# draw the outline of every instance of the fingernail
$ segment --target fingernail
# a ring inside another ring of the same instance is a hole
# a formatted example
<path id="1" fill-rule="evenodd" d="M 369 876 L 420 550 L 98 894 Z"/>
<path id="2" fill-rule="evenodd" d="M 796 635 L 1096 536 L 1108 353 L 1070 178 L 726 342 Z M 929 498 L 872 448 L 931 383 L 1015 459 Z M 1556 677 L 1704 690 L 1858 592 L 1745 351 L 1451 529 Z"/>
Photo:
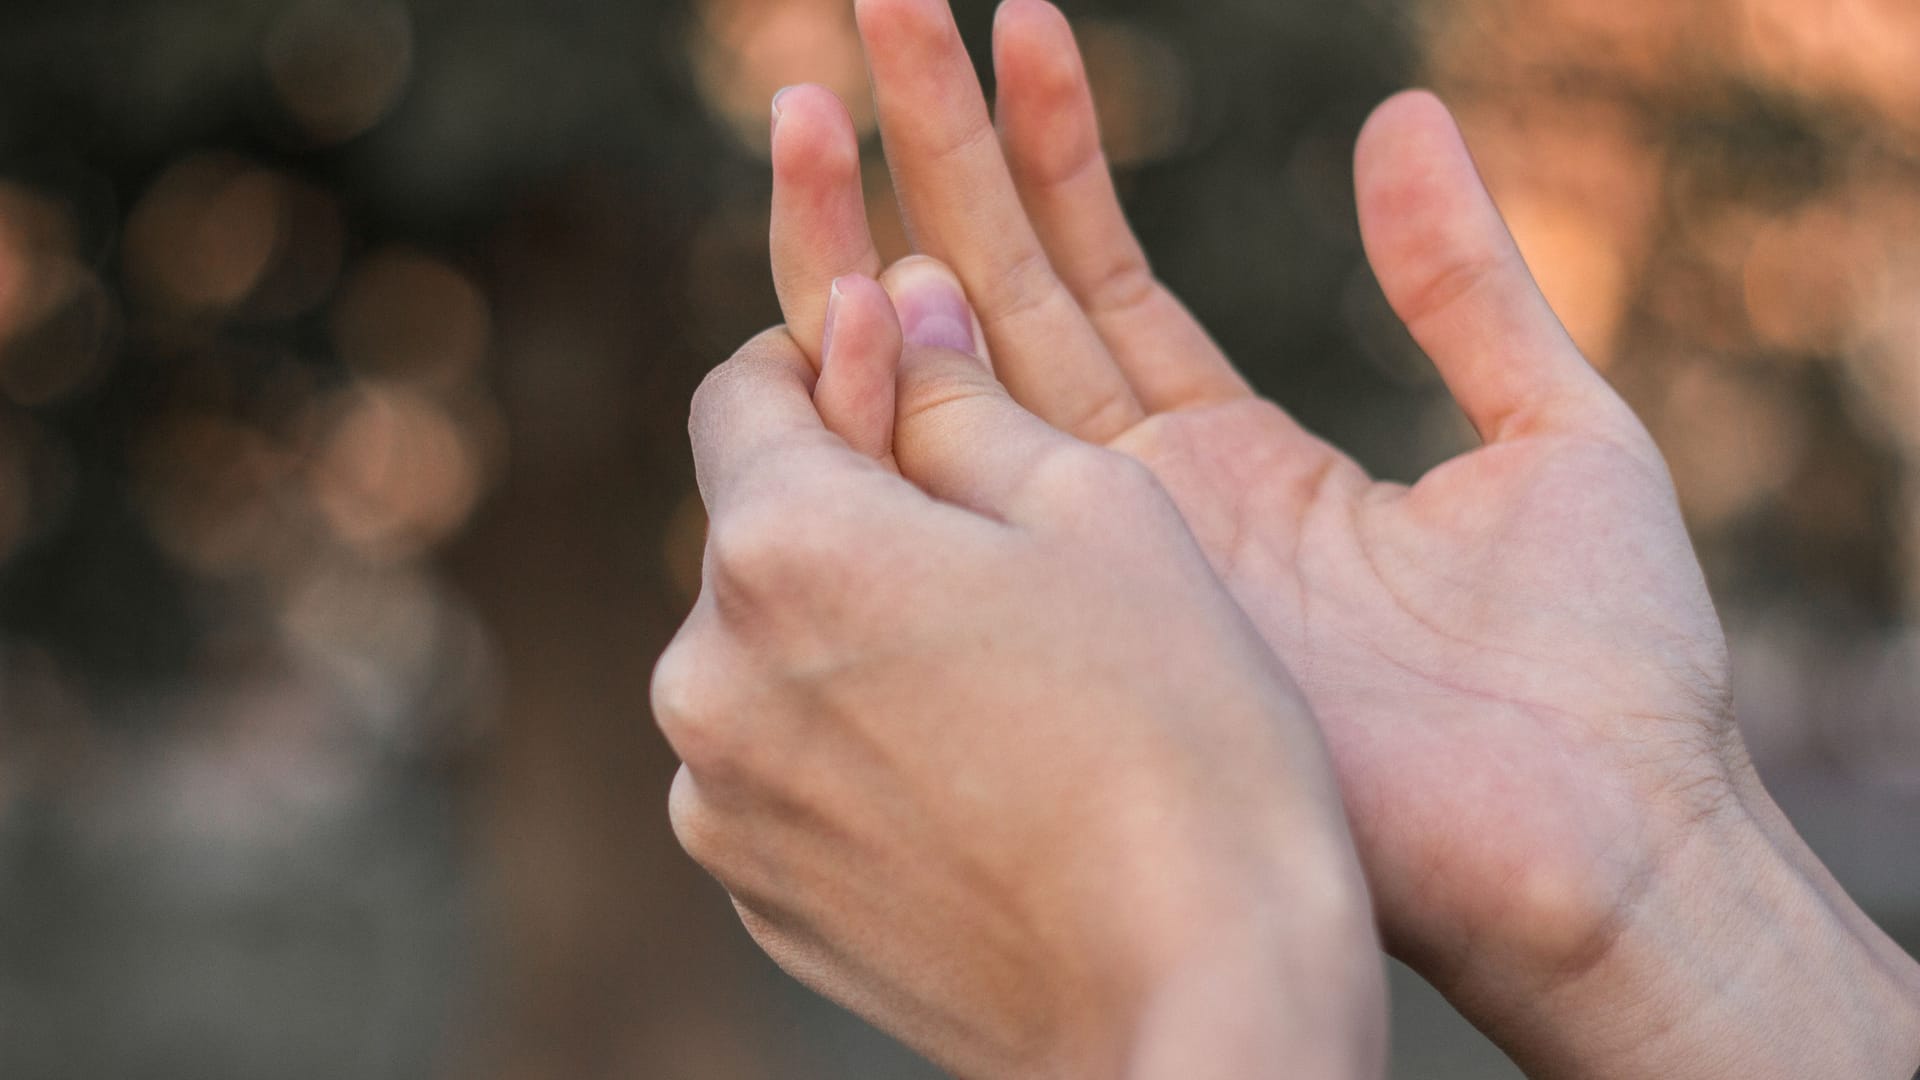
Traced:
<path id="1" fill-rule="evenodd" d="M 781 99 L 794 87 L 788 86 L 780 89 L 773 95 L 771 106 L 771 124 L 773 129 L 777 129 L 777 125 L 781 116 Z"/>
<path id="2" fill-rule="evenodd" d="M 912 344 L 947 348 L 973 354 L 975 350 L 971 308 L 959 283 L 935 262 L 913 263 L 897 273 L 891 291 L 905 340 Z"/>
<path id="3" fill-rule="evenodd" d="M 836 278 L 831 284 L 825 316 L 825 322 L 821 346 L 821 363 L 823 371 L 829 362 L 838 310 L 841 298 L 840 278 Z"/>

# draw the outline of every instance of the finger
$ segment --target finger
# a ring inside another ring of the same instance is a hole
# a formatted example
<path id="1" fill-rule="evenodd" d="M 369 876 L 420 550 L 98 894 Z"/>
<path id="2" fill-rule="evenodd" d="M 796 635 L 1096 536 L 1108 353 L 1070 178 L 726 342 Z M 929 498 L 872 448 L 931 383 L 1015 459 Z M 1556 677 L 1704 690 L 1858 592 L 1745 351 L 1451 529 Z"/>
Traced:
<path id="1" fill-rule="evenodd" d="M 705 379 L 694 396 L 690 427 L 698 483 L 710 516 L 717 519 L 731 506 L 753 494 L 853 470 L 872 471 L 875 476 L 885 476 L 828 429 L 812 401 L 815 380 L 811 364 L 784 327 L 758 335 Z"/>
<path id="2" fill-rule="evenodd" d="M 822 347 L 822 371 L 814 391 L 814 402 L 825 425 L 858 452 L 881 461 L 890 460 L 894 422 L 896 371 L 902 347 L 901 329 L 888 293 L 873 279 L 856 274 L 844 276 L 831 284 Z"/>
<path id="3" fill-rule="evenodd" d="M 1141 247 L 1127 223 L 1102 148 L 1093 99 L 1077 45 L 1065 16 L 1047 0 L 1008 0 L 999 8 L 994 27 L 995 64 L 998 81 L 996 112 L 1000 136 L 1019 195 L 1055 270 L 1090 318 L 1144 408 L 1159 412 L 1247 396 L 1248 386 L 1203 328 L 1153 274 Z"/>
<path id="4" fill-rule="evenodd" d="M 906 340 L 922 345 L 935 345 L 968 354 L 981 360 L 985 346 L 982 328 L 969 302 L 962 284 L 953 270 L 938 260 L 928 256 L 909 256 L 889 266 L 880 277 L 880 283 L 886 291 L 904 329 Z M 993 366 L 982 359 L 983 364 L 991 371 Z"/>
<path id="5" fill-rule="evenodd" d="M 801 85 L 785 89 L 775 97 L 772 140 L 773 186 L 770 244 L 775 287 L 789 331 L 818 370 L 830 285 L 836 278 L 851 274 L 875 276 L 882 266 L 870 234 L 860 176 L 860 149 L 852 121 L 840 99 L 821 86 Z"/>
<path id="6" fill-rule="evenodd" d="M 1437 98 L 1426 92 L 1408 92 L 1390 99 L 1367 121 L 1356 147 L 1356 189 L 1361 230 L 1368 258 L 1390 304 L 1438 368 L 1448 388 L 1488 443 L 1555 427 L 1578 427 L 1618 408 L 1618 399 L 1581 355 L 1540 292 L 1482 182 L 1453 118 Z"/>
<path id="7" fill-rule="evenodd" d="M 1055 273 L 1022 209 L 987 113 L 980 87 L 944 0 L 856 0 L 856 13 L 864 40 L 884 139 L 903 213 L 917 249 L 948 262 L 960 276 L 976 305 L 997 373 L 1014 396 L 1048 421 L 1083 438 L 1104 442 L 1136 424 L 1145 414 L 1085 313 Z"/>
<path id="8" fill-rule="evenodd" d="M 936 261 L 919 257 L 894 265 L 882 279 L 900 315 L 906 345 L 900 368 L 893 448 L 902 475 L 936 498 L 1003 521 L 1033 521 L 1036 516 L 1022 498 L 1032 474 L 1054 456 L 1081 444 L 1017 404 L 974 351 L 973 319 L 957 277 Z"/>

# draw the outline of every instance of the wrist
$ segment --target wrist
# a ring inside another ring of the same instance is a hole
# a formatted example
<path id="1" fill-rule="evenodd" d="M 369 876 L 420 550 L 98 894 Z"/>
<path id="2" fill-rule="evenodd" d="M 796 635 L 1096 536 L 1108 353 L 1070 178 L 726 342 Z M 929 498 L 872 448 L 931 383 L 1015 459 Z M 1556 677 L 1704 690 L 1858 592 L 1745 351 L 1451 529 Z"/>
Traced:
<path id="1" fill-rule="evenodd" d="M 1456 999 L 1532 1076 L 1632 1078 L 1876 1078 L 1908 1080 L 1920 1062 L 1920 967 L 1876 927 L 1833 880 L 1750 773 L 1732 789 L 1724 811 L 1676 831 L 1620 917 L 1606 947 L 1574 971 L 1526 974 L 1479 969 L 1466 976 Z"/>
<path id="2" fill-rule="evenodd" d="M 1314 886 L 1304 881 L 1296 865 L 1283 883 L 1234 891 L 1221 902 L 1195 910 L 1182 932 L 1162 939 L 1154 951 L 1158 958 L 1127 1023 L 1117 1074 L 1129 1080 L 1246 1080 L 1253 1077 L 1284 1076 L 1310 1080 L 1377 1080 L 1385 1071 L 1387 1032 L 1385 973 L 1367 893 L 1356 866 L 1331 870 Z"/>

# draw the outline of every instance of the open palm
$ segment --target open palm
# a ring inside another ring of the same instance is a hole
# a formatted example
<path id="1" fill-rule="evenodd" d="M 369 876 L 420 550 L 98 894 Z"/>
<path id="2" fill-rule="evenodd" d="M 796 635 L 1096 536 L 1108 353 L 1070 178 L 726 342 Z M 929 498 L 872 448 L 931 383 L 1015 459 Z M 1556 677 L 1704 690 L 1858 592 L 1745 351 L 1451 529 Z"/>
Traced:
<path id="1" fill-rule="evenodd" d="M 1440 984 L 1457 985 L 1475 959 L 1547 972 L 1579 965 L 1604 950 L 1636 887 L 1682 824 L 1715 809 L 1741 765 L 1724 699 L 1724 648 L 1658 462 L 1644 448 L 1596 434 L 1516 436 L 1448 462 L 1410 488 L 1377 482 L 1265 401 L 1250 400 L 1156 414 L 1112 443 L 1146 463 L 1171 491 L 1224 581 L 1301 683 L 1329 741 L 1365 863 L 1395 949 Z"/>
<path id="2" fill-rule="evenodd" d="M 1725 647 L 1659 455 L 1639 423 L 1574 348 L 1531 280 L 1442 105 L 1426 94 L 1401 95 L 1381 108 L 1360 138 L 1356 172 L 1363 238 L 1381 286 L 1485 441 L 1410 487 L 1379 482 L 1251 390 L 1188 313 L 1152 276 L 1124 220 L 1104 161 L 1084 73 L 1066 21 L 1043 0 L 1009 0 L 996 22 L 997 132 L 943 0 L 859 0 L 858 11 L 895 184 L 916 248 L 951 265 L 973 301 L 996 374 L 1021 403 L 1062 430 L 1141 460 L 1171 493 L 1220 576 L 1301 685 L 1324 727 L 1390 946 L 1443 987 L 1473 984 L 1478 966 L 1561 977 L 1604 952 L 1641 881 L 1686 823 L 1738 797 L 1749 780 L 1725 700 Z M 880 270 L 865 223 L 854 134 L 845 113 L 826 91 L 803 86 L 776 102 L 773 248 L 776 283 L 794 336 L 817 345 L 833 278 Z"/>

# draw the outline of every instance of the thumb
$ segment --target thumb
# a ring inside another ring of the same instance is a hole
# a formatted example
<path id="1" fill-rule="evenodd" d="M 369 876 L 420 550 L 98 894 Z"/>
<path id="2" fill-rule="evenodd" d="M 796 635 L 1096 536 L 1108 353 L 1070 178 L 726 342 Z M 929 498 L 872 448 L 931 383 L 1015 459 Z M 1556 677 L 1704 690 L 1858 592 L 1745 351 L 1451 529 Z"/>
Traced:
<path id="1" fill-rule="evenodd" d="M 1586 363 L 1540 292 L 1483 184 L 1452 116 L 1432 94 L 1409 91 L 1385 102 L 1366 123 L 1356 147 L 1355 176 L 1361 232 L 1368 259 L 1390 304 L 1437 367 L 1451 392 L 1486 442 L 1554 429 L 1591 427 L 1618 417 L 1624 408 L 1601 377 Z"/>
<path id="2" fill-rule="evenodd" d="M 1050 458 L 1079 444 L 1015 403 L 982 358 L 978 324 L 958 278 L 942 262 L 917 255 L 893 265 L 880 278 L 897 311 L 905 344 L 900 365 L 893 449 L 902 475 L 936 498 L 1005 521 L 1023 521 L 1027 516 L 1020 498 L 1035 470 Z"/>

